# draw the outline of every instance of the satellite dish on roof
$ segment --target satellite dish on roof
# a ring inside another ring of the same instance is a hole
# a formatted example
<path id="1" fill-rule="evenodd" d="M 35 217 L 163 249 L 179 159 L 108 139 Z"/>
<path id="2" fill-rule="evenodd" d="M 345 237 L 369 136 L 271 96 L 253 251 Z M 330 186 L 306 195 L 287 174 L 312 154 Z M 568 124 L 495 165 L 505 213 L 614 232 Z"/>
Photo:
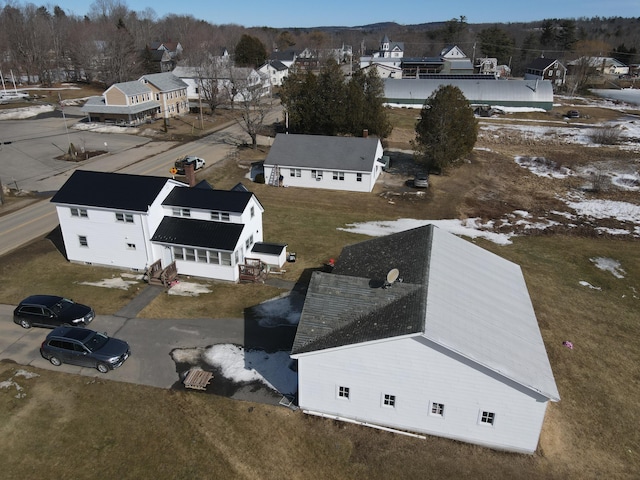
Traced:
<path id="1" fill-rule="evenodd" d="M 392 269 L 388 273 L 386 278 L 387 284 L 392 284 L 398 279 L 399 275 L 399 270 L 396 268 Z"/>

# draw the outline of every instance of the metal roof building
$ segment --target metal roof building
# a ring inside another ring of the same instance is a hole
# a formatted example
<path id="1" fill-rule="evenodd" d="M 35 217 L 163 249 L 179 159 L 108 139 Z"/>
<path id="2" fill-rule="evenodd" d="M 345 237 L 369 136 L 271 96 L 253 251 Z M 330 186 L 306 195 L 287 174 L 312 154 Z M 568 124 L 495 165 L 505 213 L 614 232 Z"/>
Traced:
<path id="1" fill-rule="evenodd" d="M 498 107 L 525 107 L 551 110 L 553 106 L 553 90 L 551 82 L 547 80 L 512 80 L 494 79 L 490 77 L 486 80 L 456 78 L 404 79 L 384 79 L 385 100 L 388 105 L 420 108 L 428 97 L 443 85 L 452 85 L 458 87 L 473 106 Z"/>

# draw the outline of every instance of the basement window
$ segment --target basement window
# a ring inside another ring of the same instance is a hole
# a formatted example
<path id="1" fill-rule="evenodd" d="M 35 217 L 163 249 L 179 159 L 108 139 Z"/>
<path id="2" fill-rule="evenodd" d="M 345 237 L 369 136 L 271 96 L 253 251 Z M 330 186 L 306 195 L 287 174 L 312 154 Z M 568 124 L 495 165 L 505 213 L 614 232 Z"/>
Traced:
<path id="1" fill-rule="evenodd" d="M 340 398 L 349 399 L 350 393 L 350 387 L 340 386 L 338 388 L 338 397 Z"/>
<path id="2" fill-rule="evenodd" d="M 480 420 L 480 424 L 487 425 L 494 425 L 495 419 L 495 413 L 487 411 L 482 411 L 481 413 Z"/>
<path id="3" fill-rule="evenodd" d="M 436 416 L 443 417 L 444 409 L 444 404 L 435 402 L 432 402 L 431 407 L 430 414 L 434 416 Z"/>

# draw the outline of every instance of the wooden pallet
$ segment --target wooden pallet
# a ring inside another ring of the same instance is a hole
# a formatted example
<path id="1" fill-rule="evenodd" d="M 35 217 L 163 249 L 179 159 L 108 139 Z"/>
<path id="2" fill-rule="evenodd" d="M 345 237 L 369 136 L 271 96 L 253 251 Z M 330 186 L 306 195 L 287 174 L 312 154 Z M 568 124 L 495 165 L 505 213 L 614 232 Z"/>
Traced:
<path id="1" fill-rule="evenodd" d="M 183 382 L 186 388 L 196 389 L 201 390 L 205 390 L 208 385 L 213 377 L 213 374 L 198 368 L 190 369 Z"/>

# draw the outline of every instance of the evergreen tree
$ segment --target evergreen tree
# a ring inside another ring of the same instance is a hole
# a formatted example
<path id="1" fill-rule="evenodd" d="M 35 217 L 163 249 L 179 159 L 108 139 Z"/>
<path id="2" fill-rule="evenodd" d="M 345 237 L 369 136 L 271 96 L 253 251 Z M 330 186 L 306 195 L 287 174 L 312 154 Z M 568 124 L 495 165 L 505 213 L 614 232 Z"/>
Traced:
<path id="1" fill-rule="evenodd" d="M 417 162 L 424 164 L 428 171 L 441 172 L 459 163 L 463 157 L 471 152 L 477 139 L 478 124 L 468 101 L 464 96 L 459 88 L 451 85 L 442 85 L 426 100 L 421 112 L 420 119 L 416 126 L 416 139 L 413 144 Z"/>
<path id="2" fill-rule="evenodd" d="M 503 29 L 494 26 L 480 31 L 478 35 L 480 42 L 480 48 L 484 55 L 488 57 L 497 58 L 499 63 L 507 63 L 512 55 L 514 44 L 513 38 Z"/>
<path id="3" fill-rule="evenodd" d="M 243 67 L 257 67 L 263 64 L 267 57 L 266 49 L 263 43 L 258 38 L 245 34 L 243 34 L 235 48 L 235 59 L 236 65 Z"/>

